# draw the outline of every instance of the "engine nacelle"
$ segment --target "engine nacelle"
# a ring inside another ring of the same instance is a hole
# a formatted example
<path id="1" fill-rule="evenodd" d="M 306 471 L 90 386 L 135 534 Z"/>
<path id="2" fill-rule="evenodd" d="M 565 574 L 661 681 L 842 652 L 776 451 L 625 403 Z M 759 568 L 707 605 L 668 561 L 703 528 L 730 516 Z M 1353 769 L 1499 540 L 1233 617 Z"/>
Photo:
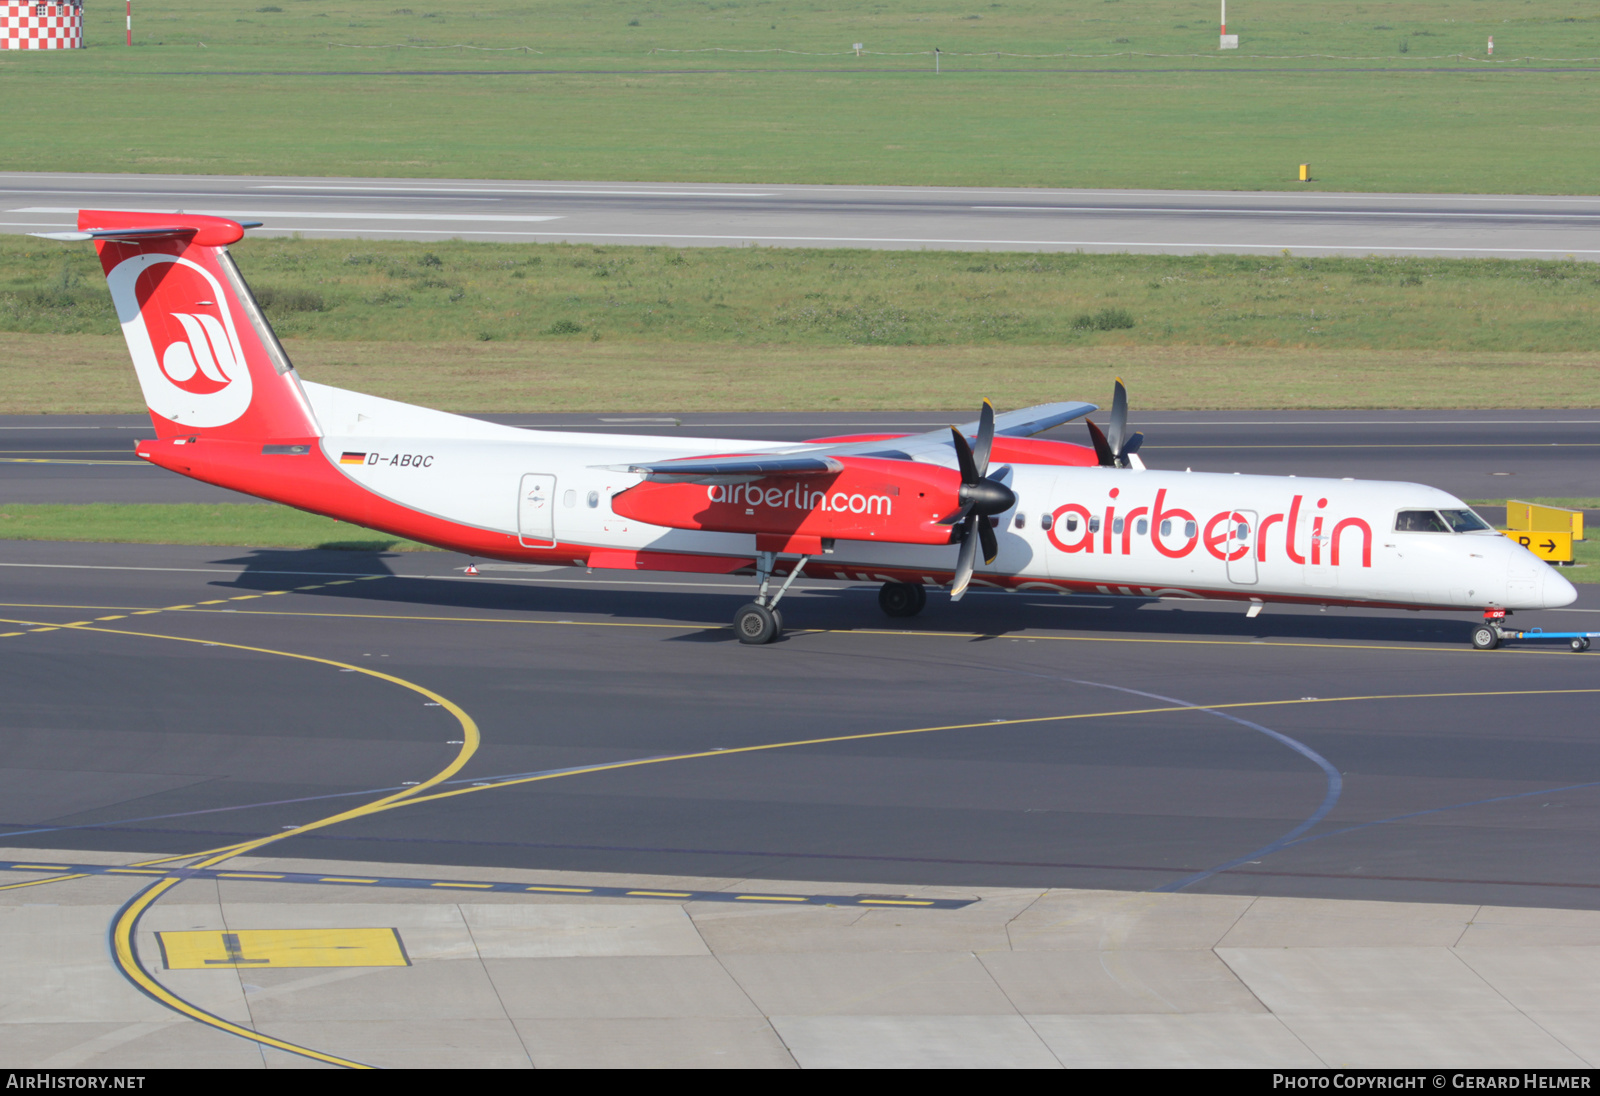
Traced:
<path id="1" fill-rule="evenodd" d="M 951 469 L 908 461 L 845 456 L 841 472 L 806 476 L 780 475 L 734 484 L 643 482 L 612 497 L 612 509 L 621 516 L 663 527 L 795 538 L 823 538 L 942 545 L 952 543 L 953 527 L 939 523 L 958 509 L 959 473 Z"/>

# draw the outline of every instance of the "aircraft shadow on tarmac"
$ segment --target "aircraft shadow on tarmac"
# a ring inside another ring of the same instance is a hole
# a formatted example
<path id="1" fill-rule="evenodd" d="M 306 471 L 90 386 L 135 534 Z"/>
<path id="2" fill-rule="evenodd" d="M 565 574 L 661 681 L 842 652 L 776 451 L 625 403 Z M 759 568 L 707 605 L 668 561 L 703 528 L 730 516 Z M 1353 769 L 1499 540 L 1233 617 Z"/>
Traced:
<path id="1" fill-rule="evenodd" d="M 791 593 L 782 604 L 788 636 L 811 629 L 949 632 L 983 642 L 1030 630 L 1064 631 L 1112 637 L 1324 642 L 1466 644 L 1473 619 L 1465 615 L 1338 608 L 1322 612 L 1310 607 L 1269 607 L 1255 619 L 1245 617 L 1242 603 L 1076 595 L 972 592 L 958 605 L 934 593 L 922 615 L 910 620 L 890 620 L 878 610 L 875 585 L 842 586 Z M 752 599 L 755 589 L 725 592 L 668 590 L 618 577 L 618 586 L 606 588 L 500 581 L 490 574 L 467 580 L 396 576 L 389 563 L 404 556 L 372 551 L 256 549 L 248 555 L 212 561 L 245 568 L 237 579 L 216 585 L 247 590 L 284 589 L 325 577 L 366 574 L 388 576 L 390 581 L 322 587 L 302 594 L 345 602 L 414 605 L 443 610 L 577 614 L 679 622 L 700 631 L 663 638 L 667 642 L 734 642 L 731 620 L 738 607 Z M 721 576 L 664 576 L 670 580 L 716 580 Z"/>

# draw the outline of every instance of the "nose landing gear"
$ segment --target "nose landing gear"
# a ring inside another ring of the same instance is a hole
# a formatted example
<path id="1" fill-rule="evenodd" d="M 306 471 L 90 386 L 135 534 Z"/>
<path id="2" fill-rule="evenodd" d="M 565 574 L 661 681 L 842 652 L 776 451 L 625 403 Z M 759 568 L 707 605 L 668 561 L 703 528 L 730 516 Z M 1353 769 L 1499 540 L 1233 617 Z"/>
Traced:
<path id="1" fill-rule="evenodd" d="M 783 620 L 776 606 L 809 561 L 809 556 L 801 556 L 775 594 L 769 595 L 770 580 L 776 564 L 776 552 L 757 552 L 757 572 L 760 583 L 756 600 L 741 607 L 734 617 L 735 633 L 742 644 L 757 645 L 772 643 L 782 632 Z"/>

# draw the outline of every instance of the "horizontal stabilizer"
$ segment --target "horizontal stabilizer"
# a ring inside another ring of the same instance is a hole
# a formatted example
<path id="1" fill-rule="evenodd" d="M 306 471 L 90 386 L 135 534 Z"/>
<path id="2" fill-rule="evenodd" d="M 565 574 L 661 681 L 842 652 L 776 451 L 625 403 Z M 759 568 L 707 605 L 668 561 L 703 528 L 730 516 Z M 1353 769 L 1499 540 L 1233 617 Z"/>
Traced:
<path id="1" fill-rule="evenodd" d="M 153 226 L 91 228 L 78 231 L 51 233 L 30 233 L 31 236 L 61 242 L 78 242 L 92 240 L 113 240 L 136 241 L 175 237 L 195 234 L 199 229 L 193 225 L 158 225 Z M 241 229 L 260 227 L 262 222 L 236 222 Z"/>

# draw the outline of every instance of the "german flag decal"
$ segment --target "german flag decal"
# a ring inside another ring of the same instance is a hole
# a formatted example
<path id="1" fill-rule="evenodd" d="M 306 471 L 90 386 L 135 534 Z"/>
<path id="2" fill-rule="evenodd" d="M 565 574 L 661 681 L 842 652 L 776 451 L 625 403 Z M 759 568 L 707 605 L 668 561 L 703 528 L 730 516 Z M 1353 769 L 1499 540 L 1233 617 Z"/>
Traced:
<path id="1" fill-rule="evenodd" d="M 366 452 L 347 452 L 342 453 L 339 464 L 344 465 L 357 465 L 364 464 L 367 456 Z"/>

